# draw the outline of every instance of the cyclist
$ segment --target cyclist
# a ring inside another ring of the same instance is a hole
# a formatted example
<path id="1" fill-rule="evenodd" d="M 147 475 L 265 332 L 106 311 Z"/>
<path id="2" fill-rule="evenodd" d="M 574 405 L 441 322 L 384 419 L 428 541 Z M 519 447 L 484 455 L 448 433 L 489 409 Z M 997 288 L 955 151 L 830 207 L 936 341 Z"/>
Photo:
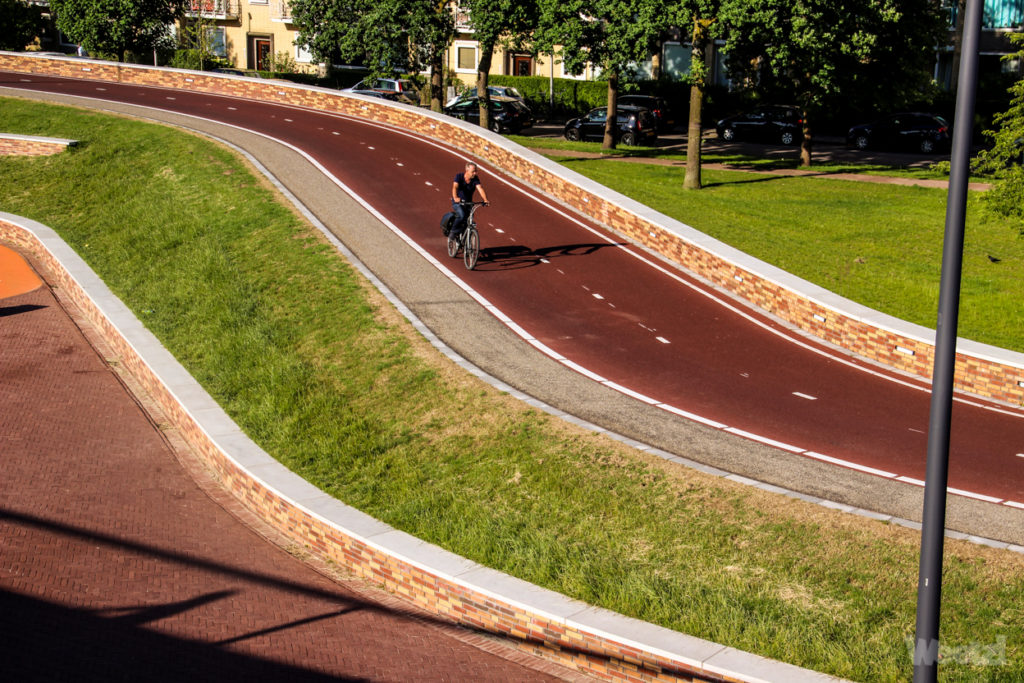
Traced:
<path id="1" fill-rule="evenodd" d="M 468 207 L 463 206 L 463 202 L 468 203 L 472 202 L 475 191 L 479 189 L 482 200 L 486 203 L 488 202 L 486 193 L 477 174 L 477 165 L 472 162 L 467 162 L 463 172 L 458 173 L 454 179 L 451 192 L 453 210 L 456 215 L 449 239 L 457 240 L 464 228 L 468 211 Z"/>

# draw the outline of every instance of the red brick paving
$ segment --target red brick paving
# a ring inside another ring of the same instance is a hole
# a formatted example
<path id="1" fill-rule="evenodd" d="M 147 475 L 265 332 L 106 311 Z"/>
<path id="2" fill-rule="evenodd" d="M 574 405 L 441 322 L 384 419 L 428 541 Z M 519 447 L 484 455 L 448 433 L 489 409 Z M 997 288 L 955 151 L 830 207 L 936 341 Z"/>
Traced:
<path id="1" fill-rule="evenodd" d="M 136 398 L 102 357 L 103 345 L 70 308 L 45 287 L 0 301 L 0 678 L 11 681 L 353 680 L 378 681 L 536 681 L 579 678 L 574 673 L 506 647 L 501 641 L 438 621 L 357 580 L 340 576 L 310 558 L 301 559 L 269 541 L 279 540 L 207 477 L 173 433 L 162 432 L 144 397 Z"/>

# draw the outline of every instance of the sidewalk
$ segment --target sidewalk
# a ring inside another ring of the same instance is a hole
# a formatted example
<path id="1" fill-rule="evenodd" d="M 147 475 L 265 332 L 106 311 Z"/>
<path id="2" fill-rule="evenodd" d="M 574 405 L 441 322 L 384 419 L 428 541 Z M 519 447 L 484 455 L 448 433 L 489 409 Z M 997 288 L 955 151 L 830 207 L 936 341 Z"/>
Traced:
<path id="1" fill-rule="evenodd" d="M 539 681 L 584 679 L 568 670 L 511 649 L 502 642 L 432 618 L 363 582 L 342 576 L 274 543 L 281 539 L 251 516 L 209 477 L 146 401 L 104 359 L 104 343 L 13 251 L 0 244 L 0 472 L 0 623 L 5 677 L 16 681 L 203 680 L 232 681 L 410 680 Z"/>

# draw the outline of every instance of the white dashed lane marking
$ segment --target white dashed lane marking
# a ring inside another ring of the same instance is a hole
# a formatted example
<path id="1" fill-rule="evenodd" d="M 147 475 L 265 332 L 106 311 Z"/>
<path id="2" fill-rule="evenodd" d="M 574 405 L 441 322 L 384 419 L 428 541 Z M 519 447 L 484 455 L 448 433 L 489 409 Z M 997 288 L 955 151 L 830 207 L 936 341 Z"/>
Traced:
<path id="1" fill-rule="evenodd" d="M 793 395 L 802 398 L 809 400 L 817 400 L 817 397 L 806 394 L 799 392 L 793 392 Z"/>

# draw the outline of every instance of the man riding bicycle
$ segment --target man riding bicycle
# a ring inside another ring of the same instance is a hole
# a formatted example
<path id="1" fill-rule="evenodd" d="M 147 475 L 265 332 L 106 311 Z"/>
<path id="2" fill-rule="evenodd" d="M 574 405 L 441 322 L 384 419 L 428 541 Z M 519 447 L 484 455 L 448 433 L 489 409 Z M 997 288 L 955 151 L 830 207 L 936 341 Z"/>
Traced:
<path id="1" fill-rule="evenodd" d="M 475 163 L 467 162 L 463 171 L 455 176 L 452 187 L 452 205 L 455 218 L 449 238 L 457 241 L 465 226 L 468 209 L 463 203 L 472 203 L 475 191 L 479 189 L 482 200 L 486 203 L 488 202 L 486 193 L 477 174 L 477 167 Z"/>

